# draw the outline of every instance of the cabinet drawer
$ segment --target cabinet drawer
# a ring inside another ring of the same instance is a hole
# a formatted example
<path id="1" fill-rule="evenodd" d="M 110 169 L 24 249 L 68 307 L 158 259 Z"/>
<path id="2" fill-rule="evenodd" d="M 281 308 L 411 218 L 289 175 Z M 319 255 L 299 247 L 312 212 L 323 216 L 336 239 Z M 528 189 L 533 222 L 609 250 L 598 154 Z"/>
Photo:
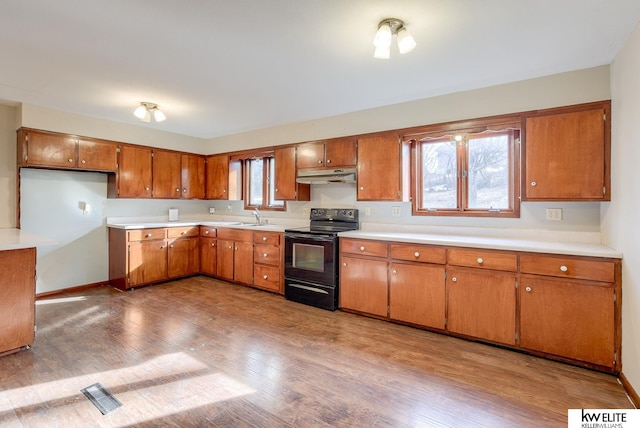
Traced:
<path id="1" fill-rule="evenodd" d="M 185 227 L 171 227 L 167 229 L 168 238 L 191 237 L 195 237 L 199 236 L 199 226 L 189 226 Z"/>
<path id="2" fill-rule="evenodd" d="M 200 226 L 200 236 L 209 237 L 216 237 L 217 235 L 217 228 L 215 227 L 204 226 Z"/>
<path id="3" fill-rule="evenodd" d="M 520 255 L 520 269 L 522 273 L 527 273 L 552 276 L 591 280 L 606 282 L 614 282 L 614 263 L 610 261 L 599 261 L 587 260 L 570 257 L 564 257 L 529 255 Z"/>
<path id="4" fill-rule="evenodd" d="M 390 248 L 391 254 L 391 258 L 401 260 L 422 262 L 427 263 L 442 264 L 446 264 L 446 249 L 442 248 L 411 244 L 391 244 Z"/>
<path id="5" fill-rule="evenodd" d="M 279 291 L 280 285 L 280 272 L 279 267 L 273 266 L 264 265 L 260 265 L 256 264 L 254 267 L 254 284 L 256 286 L 274 291 Z"/>
<path id="6" fill-rule="evenodd" d="M 127 236 L 128 241 L 143 241 L 159 239 L 166 239 L 166 229 L 162 228 L 150 228 L 148 229 L 140 229 L 132 230 L 128 231 Z"/>
<path id="7" fill-rule="evenodd" d="M 280 233 L 274 232 L 265 232 L 259 231 L 261 232 L 253 232 L 253 239 L 254 243 L 266 244 L 273 245 L 280 245 Z"/>
<path id="8" fill-rule="evenodd" d="M 470 249 L 448 249 L 448 263 L 451 265 L 480 268 L 508 271 L 517 271 L 517 266 L 518 256 L 512 253 Z"/>
<path id="9" fill-rule="evenodd" d="M 280 264 L 280 247 L 276 246 L 270 245 L 255 244 L 254 249 L 254 263 L 267 264 L 277 266 Z"/>
<path id="10" fill-rule="evenodd" d="M 340 248 L 343 253 L 348 253 L 365 255 L 383 257 L 388 257 L 388 244 L 385 243 L 367 240 L 341 239 L 340 242 Z"/>
<path id="11" fill-rule="evenodd" d="M 249 230 L 240 229 L 232 228 L 217 228 L 217 237 L 222 239 L 236 241 L 253 242 L 253 231 Z"/>

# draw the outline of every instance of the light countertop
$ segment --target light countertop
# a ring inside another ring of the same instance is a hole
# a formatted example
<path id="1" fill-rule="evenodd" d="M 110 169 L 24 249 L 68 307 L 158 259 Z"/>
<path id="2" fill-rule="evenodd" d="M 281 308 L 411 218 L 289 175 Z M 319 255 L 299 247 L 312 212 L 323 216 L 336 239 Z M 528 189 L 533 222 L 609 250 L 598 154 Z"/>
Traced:
<path id="1" fill-rule="evenodd" d="M 373 231 L 358 230 L 360 231 L 342 232 L 338 235 L 343 238 L 351 238 L 423 244 L 478 248 L 555 254 L 615 258 L 622 259 L 622 252 L 598 243 L 590 242 L 552 241 L 517 238 L 513 239 L 501 237 L 425 233 Z"/>
<path id="2" fill-rule="evenodd" d="M 283 232 L 287 227 L 283 225 L 271 224 L 263 224 L 258 226 L 253 223 L 247 223 L 232 221 L 161 221 L 149 221 L 145 222 L 118 222 L 108 223 L 107 226 L 113 228 L 130 230 L 152 228 L 181 227 L 200 226 L 219 227 L 238 228 L 256 230 Z"/>
<path id="3" fill-rule="evenodd" d="M 20 249 L 37 247 L 47 245 L 57 244 L 55 240 L 49 238 L 23 231 L 21 229 L 11 228 L 6 228 L 4 229 L 0 229 L 0 251 Z"/>

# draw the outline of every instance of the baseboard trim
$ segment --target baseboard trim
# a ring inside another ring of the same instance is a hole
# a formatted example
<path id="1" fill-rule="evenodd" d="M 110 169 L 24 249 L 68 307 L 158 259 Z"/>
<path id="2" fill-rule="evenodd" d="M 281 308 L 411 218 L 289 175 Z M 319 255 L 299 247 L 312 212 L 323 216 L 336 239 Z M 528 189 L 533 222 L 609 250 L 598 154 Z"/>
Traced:
<path id="1" fill-rule="evenodd" d="M 62 289 L 41 293 L 36 294 L 36 300 L 44 298 L 47 298 L 66 294 L 74 292 L 78 292 L 93 288 L 101 287 L 110 285 L 108 281 L 100 282 L 73 287 Z"/>
<path id="2" fill-rule="evenodd" d="M 640 408 L 640 395 L 637 393 L 622 371 L 619 376 L 619 380 L 636 409 Z"/>

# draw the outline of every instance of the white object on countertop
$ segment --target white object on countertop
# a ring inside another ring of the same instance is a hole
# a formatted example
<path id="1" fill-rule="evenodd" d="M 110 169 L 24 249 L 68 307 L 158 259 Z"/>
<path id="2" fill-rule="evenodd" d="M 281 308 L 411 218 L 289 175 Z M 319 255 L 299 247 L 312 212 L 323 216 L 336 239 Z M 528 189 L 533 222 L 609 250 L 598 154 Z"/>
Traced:
<path id="1" fill-rule="evenodd" d="M 174 221 L 178 221 L 179 217 L 179 210 L 177 209 L 169 209 L 169 220 L 170 222 Z"/>

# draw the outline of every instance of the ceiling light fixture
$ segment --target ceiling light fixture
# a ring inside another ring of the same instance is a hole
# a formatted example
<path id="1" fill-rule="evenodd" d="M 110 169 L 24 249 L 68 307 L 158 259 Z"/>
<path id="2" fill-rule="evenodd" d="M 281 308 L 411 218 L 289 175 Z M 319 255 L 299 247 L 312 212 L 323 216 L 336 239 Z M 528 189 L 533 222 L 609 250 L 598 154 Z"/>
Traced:
<path id="1" fill-rule="evenodd" d="M 373 43 L 375 47 L 374 58 L 387 59 L 390 57 L 390 49 L 393 35 L 396 33 L 399 52 L 403 54 L 407 53 L 414 49 L 416 45 L 415 41 L 404 25 L 402 20 L 395 18 L 389 18 L 380 22 Z"/>
<path id="2" fill-rule="evenodd" d="M 158 122 L 164 121 L 166 119 L 166 115 L 159 109 L 157 104 L 148 102 L 141 102 L 139 107 L 135 108 L 134 115 L 144 122 L 151 122 L 152 115 L 155 121 Z"/>

